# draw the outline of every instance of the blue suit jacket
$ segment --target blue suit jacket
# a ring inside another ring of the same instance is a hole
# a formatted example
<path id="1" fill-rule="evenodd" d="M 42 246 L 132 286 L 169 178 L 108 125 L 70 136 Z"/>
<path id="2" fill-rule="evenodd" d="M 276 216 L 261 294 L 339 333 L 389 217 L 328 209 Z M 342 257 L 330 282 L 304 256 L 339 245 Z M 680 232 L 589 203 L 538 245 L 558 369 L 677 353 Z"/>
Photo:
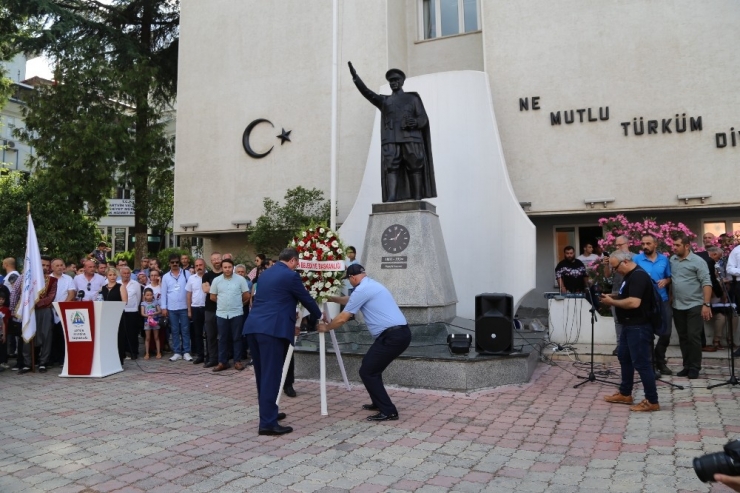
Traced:
<path id="1" fill-rule="evenodd" d="M 277 262 L 274 266 L 264 271 L 259 277 L 253 305 L 244 327 L 243 334 L 266 334 L 293 342 L 296 318 L 296 307 L 299 302 L 313 315 L 319 319 L 322 315 L 321 310 L 305 288 L 299 275 L 282 262 Z"/>

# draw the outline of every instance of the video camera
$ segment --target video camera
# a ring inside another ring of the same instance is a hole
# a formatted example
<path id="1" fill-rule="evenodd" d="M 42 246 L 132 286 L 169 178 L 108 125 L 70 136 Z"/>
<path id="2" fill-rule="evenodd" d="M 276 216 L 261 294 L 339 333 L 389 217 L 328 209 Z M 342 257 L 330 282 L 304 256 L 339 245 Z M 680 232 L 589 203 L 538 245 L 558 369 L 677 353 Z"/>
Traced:
<path id="1" fill-rule="evenodd" d="M 703 482 L 709 482 L 714 481 L 714 475 L 718 473 L 730 476 L 740 476 L 740 440 L 733 440 L 724 445 L 724 451 L 705 455 L 693 459 L 693 467 L 699 479 Z"/>

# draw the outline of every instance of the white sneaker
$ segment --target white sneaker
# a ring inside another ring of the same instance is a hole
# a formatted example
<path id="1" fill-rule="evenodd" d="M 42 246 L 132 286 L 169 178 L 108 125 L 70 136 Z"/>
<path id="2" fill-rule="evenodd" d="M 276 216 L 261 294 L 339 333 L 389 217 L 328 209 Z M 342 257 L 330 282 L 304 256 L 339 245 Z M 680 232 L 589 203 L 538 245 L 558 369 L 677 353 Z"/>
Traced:
<path id="1" fill-rule="evenodd" d="M 182 359 L 182 356 L 180 354 L 176 353 L 170 358 L 170 361 L 176 361 Z"/>
<path id="2" fill-rule="evenodd" d="M 184 360 L 187 361 L 192 361 L 193 359 L 189 353 L 185 353 L 183 357 Z"/>

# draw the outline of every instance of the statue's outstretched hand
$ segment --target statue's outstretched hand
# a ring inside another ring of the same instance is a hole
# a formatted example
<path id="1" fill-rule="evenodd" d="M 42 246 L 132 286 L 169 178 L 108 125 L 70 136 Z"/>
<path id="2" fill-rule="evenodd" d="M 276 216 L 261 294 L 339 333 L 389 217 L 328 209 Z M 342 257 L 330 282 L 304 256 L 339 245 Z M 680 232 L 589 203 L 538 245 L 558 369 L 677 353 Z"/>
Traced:
<path id="1" fill-rule="evenodd" d="M 357 78 L 357 73 L 352 64 L 351 62 L 352 61 L 348 62 L 349 69 L 352 76 L 353 80 Z"/>

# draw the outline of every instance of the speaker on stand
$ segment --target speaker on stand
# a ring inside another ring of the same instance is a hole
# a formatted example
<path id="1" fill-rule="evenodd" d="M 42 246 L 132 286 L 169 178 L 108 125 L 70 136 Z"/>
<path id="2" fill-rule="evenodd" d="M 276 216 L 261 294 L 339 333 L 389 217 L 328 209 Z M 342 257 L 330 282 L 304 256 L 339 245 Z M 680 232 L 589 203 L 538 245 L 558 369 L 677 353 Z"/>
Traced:
<path id="1" fill-rule="evenodd" d="M 514 338 L 513 327 L 514 312 L 513 296 L 501 293 L 483 293 L 475 297 L 475 352 L 486 354 L 507 354 L 512 351 Z"/>

